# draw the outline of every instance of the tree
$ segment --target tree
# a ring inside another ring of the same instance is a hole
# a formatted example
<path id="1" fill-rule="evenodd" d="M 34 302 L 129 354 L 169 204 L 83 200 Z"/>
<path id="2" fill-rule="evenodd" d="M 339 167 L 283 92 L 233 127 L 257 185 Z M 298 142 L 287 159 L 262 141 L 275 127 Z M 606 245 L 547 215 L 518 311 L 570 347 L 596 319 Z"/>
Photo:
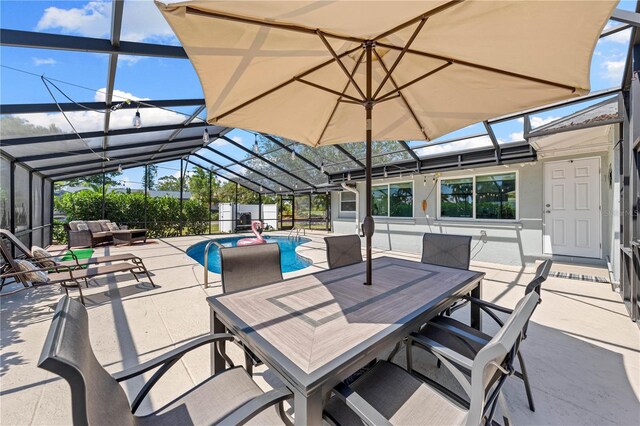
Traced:
<path id="1" fill-rule="evenodd" d="M 174 176 L 171 175 L 167 176 L 159 177 L 156 189 L 162 191 L 180 191 L 180 180 Z"/>
<path id="2" fill-rule="evenodd" d="M 147 189 L 152 190 L 156 188 L 156 182 L 155 182 L 157 175 L 158 166 L 154 164 L 150 164 L 152 165 L 147 165 L 143 174 L 143 184 L 145 184 Z"/>
<path id="3" fill-rule="evenodd" d="M 209 198 L 209 171 L 200 167 L 195 167 L 190 174 L 188 182 L 188 187 L 191 194 L 191 197 L 202 203 L 208 204 Z M 212 179 L 212 195 L 215 191 L 214 188 L 218 186 L 217 181 Z"/>

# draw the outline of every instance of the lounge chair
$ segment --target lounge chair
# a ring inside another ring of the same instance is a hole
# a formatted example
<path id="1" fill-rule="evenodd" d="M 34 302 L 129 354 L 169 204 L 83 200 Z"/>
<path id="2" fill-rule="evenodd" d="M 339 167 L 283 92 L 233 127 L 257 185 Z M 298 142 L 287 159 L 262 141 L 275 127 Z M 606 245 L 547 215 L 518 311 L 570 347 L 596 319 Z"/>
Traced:
<path id="1" fill-rule="evenodd" d="M 429 233 L 425 233 L 423 236 L 422 263 L 438 265 L 448 267 L 463 269 L 469 269 L 470 263 L 471 242 L 472 238 L 469 236 Z"/>
<path id="2" fill-rule="evenodd" d="M 449 370 L 468 396 L 469 402 L 453 399 L 437 387 L 421 381 L 400 367 L 387 361 L 381 361 L 372 369 L 349 386 L 340 383 L 334 390 L 336 396 L 329 401 L 325 410 L 326 416 L 338 425 L 374 424 L 378 425 L 403 424 L 426 424 L 471 425 L 490 424 L 498 401 L 507 420 L 508 412 L 501 390 L 505 380 L 513 370 L 513 361 L 526 324 L 540 297 L 534 291 L 521 300 L 498 334 L 487 343 L 472 360 L 423 336 L 418 337 Z M 468 374 L 462 374 L 460 367 L 464 368 Z"/>
<path id="3" fill-rule="evenodd" d="M 44 256 L 34 256 L 31 250 L 27 247 L 12 233 L 4 229 L 0 229 L 0 238 L 5 238 L 19 250 L 23 254 L 25 258 L 45 268 L 51 261 L 55 262 L 58 266 L 69 267 L 77 267 L 122 261 L 130 261 L 134 263 L 140 263 L 142 268 L 146 269 L 140 257 L 130 253 L 123 253 L 114 255 L 102 256 L 98 256 L 85 259 L 79 259 L 71 252 L 73 260 L 65 261 L 55 260 L 60 256 L 54 256 L 50 254 L 45 258 Z M 43 264 L 42 260 L 50 260 Z"/>
<path id="4" fill-rule="evenodd" d="M 163 407 L 145 416 L 134 415 L 148 393 L 163 375 L 187 353 L 203 345 L 210 345 L 212 350 L 217 350 L 216 342 L 234 340 L 231 334 L 212 334 L 200 337 L 165 354 L 116 374 L 110 375 L 97 360 L 90 344 L 87 309 L 67 296 L 62 298 L 58 304 L 37 366 L 65 378 L 71 389 L 72 419 L 74 425 L 112 424 L 123 425 L 243 424 L 248 421 L 261 425 L 290 424 L 282 406 L 283 401 L 292 397 L 291 391 L 283 387 L 265 393 L 241 367 L 235 367 L 227 357 L 231 367 L 213 376 L 188 391 Z M 158 368 L 130 404 L 126 394 L 119 383 L 134 378 Z"/>
<path id="5" fill-rule="evenodd" d="M 492 336 L 477 330 L 464 323 L 447 316 L 437 316 L 424 327 L 420 332 L 411 335 L 407 343 L 407 361 L 409 372 L 413 371 L 412 364 L 412 345 L 419 347 L 425 347 L 421 342 L 423 337 L 435 342 L 469 358 L 473 359 L 486 344 L 491 340 Z M 538 266 L 534 279 L 528 284 L 525 290 L 525 296 L 535 292 L 540 297 L 542 283 L 547 279 L 552 264 L 552 260 L 547 260 Z M 503 327 L 503 322 L 494 311 L 511 314 L 514 310 L 468 296 L 464 297 L 488 314 L 499 326 Z M 519 350 L 517 355 L 521 371 L 514 371 L 515 376 L 523 380 L 530 410 L 535 412 L 535 407 L 525 364 L 522 354 Z M 523 338 L 525 340 L 528 322 L 528 318 L 524 327 Z M 413 372 L 422 376 L 419 372 Z"/>
<path id="6" fill-rule="evenodd" d="M 268 284 L 278 282 L 283 280 L 280 257 L 280 249 L 278 244 L 262 244 L 236 247 L 220 247 L 222 289 L 223 293 L 245 290 Z M 262 363 L 252 351 L 237 342 L 245 352 L 245 367 L 248 373 L 252 375 L 253 367 Z"/>
<path id="7" fill-rule="evenodd" d="M 327 260 L 329 269 L 331 269 L 363 262 L 363 259 L 361 249 L 361 238 L 357 235 L 344 235 L 340 236 L 333 236 L 324 238 L 326 244 Z"/>
<path id="8" fill-rule="evenodd" d="M 9 265 L 13 272 L 3 273 L 0 277 L 3 281 L 8 278 L 13 278 L 20 282 L 26 287 L 30 283 L 34 286 L 53 284 L 60 284 L 64 289 L 66 294 L 68 294 L 68 288 L 74 287 L 78 288 L 82 304 L 85 304 L 79 279 L 84 281 L 88 289 L 88 280 L 98 276 L 107 275 L 120 272 L 128 272 L 132 273 L 135 279 L 139 282 L 138 275 L 142 274 L 146 275 L 153 287 L 156 287 L 151 278 L 150 274 L 143 264 L 138 264 L 126 262 L 115 263 L 108 265 L 89 266 L 85 268 L 68 267 L 59 265 L 51 267 L 38 267 L 30 262 L 18 259 L 14 259 L 8 252 L 4 245 L 0 243 L 0 252 L 5 260 Z M 20 262 L 25 262 L 29 270 L 23 270 L 20 265 Z"/>

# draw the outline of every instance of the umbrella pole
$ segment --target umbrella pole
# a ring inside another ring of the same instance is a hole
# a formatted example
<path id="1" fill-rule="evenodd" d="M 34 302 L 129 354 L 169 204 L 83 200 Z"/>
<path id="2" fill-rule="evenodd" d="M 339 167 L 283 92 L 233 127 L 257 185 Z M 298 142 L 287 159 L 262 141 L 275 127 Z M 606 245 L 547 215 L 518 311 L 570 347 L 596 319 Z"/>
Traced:
<path id="1" fill-rule="evenodd" d="M 374 233 L 375 226 L 372 214 L 372 123 L 372 111 L 373 107 L 372 90 L 372 53 L 374 46 L 374 41 L 368 41 L 364 43 L 366 55 L 366 100 L 364 105 L 366 114 L 366 215 L 363 226 L 366 239 L 366 278 L 365 285 L 372 285 L 372 237 Z"/>

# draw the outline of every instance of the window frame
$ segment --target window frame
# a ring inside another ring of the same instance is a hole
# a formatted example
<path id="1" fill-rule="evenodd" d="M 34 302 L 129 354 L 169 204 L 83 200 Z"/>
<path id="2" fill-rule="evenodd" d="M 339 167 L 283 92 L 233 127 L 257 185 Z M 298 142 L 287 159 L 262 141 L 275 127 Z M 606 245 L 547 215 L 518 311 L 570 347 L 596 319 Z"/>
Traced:
<path id="1" fill-rule="evenodd" d="M 340 191 L 339 210 L 342 215 L 342 213 L 349 214 L 356 214 L 357 212 L 357 206 L 358 202 L 357 200 L 358 196 L 359 195 L 347 190 L 343 190 L 345 191 Z M 345 193 L 353 194 L 354 196 L 354 200 L 352 201 L 345 201 L 348 202 L 353 202 L 355 205 L 354 210 L 344 210 L 342 209 L 343 203 L 343 194 L 347 194 Z"/>
<path id="2" fill-rule="evenodd" d="M 520 187 L 519 170 L 511 169 L 511 170 L 472 174 L 459 175 L 447 177 L 440 177 L 437 182 L 437 220 L 468 222 L 472 222 L 479 221 L 493 223 L 501 223 L 499 222 L 510 223 L 519 222 L 520 218 L 520 210 L 519 206 L 520 196 Z M 506 219 L 476 218 L 476 199 L 477 195 L 476 188 L 476 177 L 510 174 L 515 174 L 515 187 L 516 191 L 515 198 L 515 219 Z M 464 179 L 467 178 L 471 178 L 473 182 L 472 189 L 472 218 L 456 217 L 442 216 L 441 209 L 441 182 L 443 181 L 459 179 Z"/>
<path id="3" fill-rule="evenodd" d="M 372 217 L 382 219 L 405 220 L 415 219 L 415 180 L 403 180 L 399 181 L 372 184 L 372 191 L 374 186 L 387 186 L 387 215 L 383 216 L 375 215 Z M 411 211 L 411 216 L 390 216 L 389 214 L 391 210 L 390 206 L 391 198 L 390 185 L 404 184 L 405 183 L 411 183 L 412 198 Z"/>

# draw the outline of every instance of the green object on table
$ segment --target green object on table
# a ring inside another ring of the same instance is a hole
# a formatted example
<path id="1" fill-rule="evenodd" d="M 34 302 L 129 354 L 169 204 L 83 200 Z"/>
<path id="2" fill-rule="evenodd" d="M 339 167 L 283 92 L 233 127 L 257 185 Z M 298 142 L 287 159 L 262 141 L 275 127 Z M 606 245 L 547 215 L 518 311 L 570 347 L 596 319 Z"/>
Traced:
<path id="1" fill-rule="evenodd" d="M 78 250 L 68 250 L 64 256 L 59 260 L 64 261 L 68 261 L 73 260 L 72 252 L 79 260 L 83 259 L 86 259 L 91 258 L 92 254 L 93 256 L 94 250 L 92 249 L 80 249 Z"/>

